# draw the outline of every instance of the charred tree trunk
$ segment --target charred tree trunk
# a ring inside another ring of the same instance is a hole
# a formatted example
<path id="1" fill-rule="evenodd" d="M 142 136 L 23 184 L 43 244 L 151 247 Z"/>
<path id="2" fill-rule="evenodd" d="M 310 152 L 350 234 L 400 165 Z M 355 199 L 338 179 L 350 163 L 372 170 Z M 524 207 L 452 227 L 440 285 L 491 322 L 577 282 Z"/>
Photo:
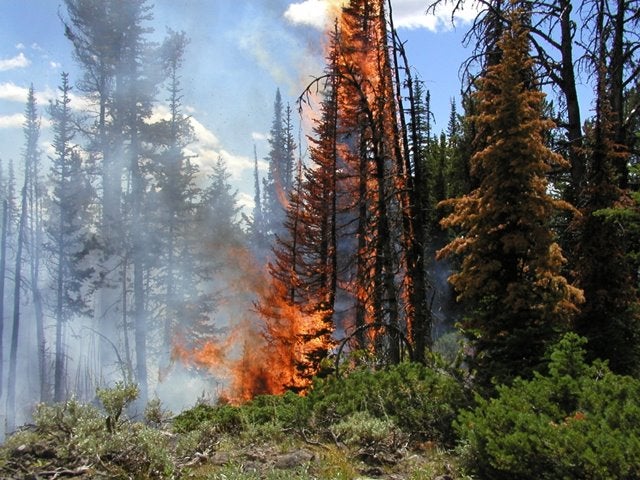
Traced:
<path id="1" fill-rule="evenodd" d="M 625 57 L 625 17 L 627 6 L 626 0 L 617 0 L 615 3 L 617 10 L 610 21 L 612 24 L 612 43 L 609 64 L 610 102 L 613 116 L 614 126 L 614 140 L 618 146 L 626 146 L 628 143 L 625 127 L 624 96 L 625 98 L 624 83 Z M 629 187 L 629 176 L 627 160 L 627 156 L 620 156 L 615 163 L 620 188 L 625 189 Z M 640 45 L 636 45 L 637 49 Z"/>
<path id="2" fill-rule="evenodd" d="M 417 101 L 415 97 L 413 79 L 404 46 L 399 42 L 391 23 L 391 28 L 394 41 L 393 50 L 394 55 L 396 94 L 402 130 L 402 143 L 404 155 L 398 153 L 398 171 L 405 179 L 406 190 L 400 194 L 402 199 L 402 215 L 406 255 L 406 264 L 409 288 L 408 322 L 409 337 L 413 347 L 415 361 L 424 362 L 425 350 L 432 348 L 432 316 L 427 300 L 428 285 L 425 262 L 426 234 L 425 208 L 426 202 L 423 190 L 427 183 L 422 166 L 417 118 L 418 114 Z M 405 72 L 405 82 L 409 97 L 409 111 L 411 119 L 411 149 L 409 144 L 400 85 L 398 54 L 401 56 Z M 390 18 L 392 18 L 391 4 L 389 1 Z"/>
<path id="3" fill-rule="evenodd" d="M 570 163 L 572 186 L 569 197 L 570 201 L 575 201 L 582 189 L 586 170 L 585 160 L 582 150 L 582 126 L 579 102 L 576 85 L 573 54 L 573 31 L 574 27 L 571 18 L 572 7 L 571 0 L 560 0 L 559 4 L 560 12 L 560 24 L 561 36 L 560 43 L 561 65 L 561 77 L 557 81 L 564 95 L 567 109 L 567 119 L 566 132 L 568 144 L 568 155 Z"/>
<path id="4" fill-rule="evenodd" d="M 356 303 L 355 308 L 355 327 L 358 334 L 356 337 L 357 343 L 359 348 L 363 349 L 367 347 L 367 339 L 363 328 L 367 321 L 367 313 L 368 293 L 364 287 L 365 280 L 368 276 L 368 263 L 366 255 L 367 249 L 366 235 L 368 222 L 367 219 L 367 179 L 368 173 L 366 157 L 362 152 L 362 148 L 359 162 L 358 183 L 358 213 L 357 230 L 356 234 L 357 238 L 357 250 L 355 288 Z"/>

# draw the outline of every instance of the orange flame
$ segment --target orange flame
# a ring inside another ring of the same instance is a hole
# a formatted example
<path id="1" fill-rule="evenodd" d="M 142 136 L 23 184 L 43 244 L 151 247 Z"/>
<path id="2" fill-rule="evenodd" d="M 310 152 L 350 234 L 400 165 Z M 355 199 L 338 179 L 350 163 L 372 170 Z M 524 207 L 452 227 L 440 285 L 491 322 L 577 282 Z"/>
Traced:
<path id="1" fill-rule="evenodd" d="M 323 309 L 321 299 L 311 299 L 308 305 L 302 306 L 290 301 L 286 286 L 256 265 L 248 252 L 238 249 L 227 256 L 236 260 L 236 274 L 231 281 L 231 287 L 252 296 L 256 308 L 250 309 L 236 323 L 224 340 L 211 339 L 193 348 L 184 347 L 178 339 L 174 348 L 174 357 L 184 362 L 207 370 L 214 375 L 229 380 L 224 394 L 231 402 L 241 403 L 259 394 L 279 394 L 288 389 L 303 391 L 309 387 L 310 379 L 319 367 L 310 359 L 319 351 L 329 352 L 333 345 L 328 319 L 334 313 Z M 363 136 L 364 143 L 386 142 L 376 154 L 388 159 L 393 149 L 389 144 L 391 124 L 396 121 L 388 52 L 383 0 L 325 0 L 329 14 L 338 19 L 339 37 L 338 75 L 343 79 L 337 93 L 341 127 L 348 138 L 353 131 Z M 374 323 L 376 313 L 370 297 L 376 273 L 370 260 L 361 276 L 345 287 L 365 309 L 365 323 Z M 375 218 L 374 206 L 379 198 L 378 183 L 385 180 L 372 175 L 371 158 L 365 157 L 367 173 L 365 201 L 369 204 L 371 218 Z M 346 170 L 359 173 L 361 157 L 360 145 L 356 143 L 337 146 Z M 364 234 L 365 247 L 357 255 L 372 258 L 379 254 L 371 230 Z M 351 188 L 356 180 L 346 178 L 343 183 L 347 191 L 355 192 L 357 188 Z M 280 202 L 286 206 L 287 198 L 278 187 Z"/>
<path id="2" fill-rule="evenodd" d="M 328 335 L 316 339 L 314 333 L 324 327 L 323 322 L 326 312 L 305 313 L 300 306 L 286 302 L 286 292 L 281 284 L 268 278 L 264 270 L 256 266 L 249 252 L 235 248 L 230 257 L 237 260 L 235 280 L 231 282 L 233 288 L 239 288 L 250 293 L 258 300 L 256 309 L 238 322 L 224 338 L 207 340 L 193 348 L 188 348 L 180 338 L 174 339 L 173 358 L 185 364 L 205 369 L 214 376 L 228 381 L 222 396 L 230 402 L 236 404 L 245 402 L 261 394 L 282 394 L 288 389 L 303 393 L 310 385 L 310 380 L 315 371 L 304 369 L 305 359 L 315 348 L 330 349 L 332 344 Z M 314 337 L 309 341 L 303 341 L 307 336 Z"/>

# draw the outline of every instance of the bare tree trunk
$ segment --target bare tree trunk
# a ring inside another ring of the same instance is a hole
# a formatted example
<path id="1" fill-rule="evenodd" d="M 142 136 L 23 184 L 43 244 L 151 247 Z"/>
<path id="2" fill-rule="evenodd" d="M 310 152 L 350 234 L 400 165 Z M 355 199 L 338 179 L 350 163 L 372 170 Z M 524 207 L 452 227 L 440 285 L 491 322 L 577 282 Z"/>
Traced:
<path id="1" fill-rule="evenodd" d="M 27 184 L 28 212 L 27 219 L 29 226 L 29 234 L 27 239 L 30 249 L 30 286 L 33 304 L 36 333 L 38 373 L 39 377 L 40 401 L 47 401 L 49 397 L 46 362 L 46 341 L 44 333 L 44 316 L 42 294 L 39 287 L 40 271 L 40 260 L 42 240 L 42 202 L 40 192 L 38 162 L 33 159 L 25 168 L 31 171 L 26 175 L 29 180 Z"/>
<path id="2" fill-rule="evenodd" d="M 64 365 L 65 357 L 63 349 L 63 326 L 64 285 L 64 233 L 64 225 L 63 212 L 61 207 L 58 222 L 57 257 L 56 300 L 56 323 L 55 346 L 54 377 L 54 402 L 60 402 L 64 400 L 65 393 L 64 384 L 65 380 Z M 61 176 L 65 177 L 65 171 Z"/>
<path id="3" fill-rule="evenodd" d="M 574 61 L 573 56 L 573 31 L 574 27 L 571 17 L 572 6 L 570 0 L 560 0 L 559 4 L 560 16 L 560 28 L 561 32 L 560 47 L 562 60 L 560 86 L 565 98 L 567 110 L 567 121 L 566 132 L 568 143 L 568 155 L 571 166 L 572 188 L 569 200 L 574 201 L 582 190 L 586 169 L 585 160 L 582 150 L 582 128 L 580 108 L 576 85 Z"/>
<path id="4" fill-rule="evenodd" d="M 3 207 L 2 228 L 0 244 L 0 397 L 2 394 L 4 378 L 3 380 L 4 351 L 3 349 L 4 327 L 4 292 L 5 286 L 6 264 L 7 237 L 8 219 L 9 212 L 7 200 L 3 200 Z"/>
<path id="5" fill-rule="evenodd" d="M 17 359 L 19 337 L 20 317 L 21 290 L 22 282 L 22 255 L 25 239 L 25 235 L 27 216 L 27 189 L 26 180 L 22 190 L 22 198 L 21 213 L 19 222 L 15 266 L 14 299 L 13 322 L 10 351 L 8 376 L 6 418 L 6 432 L 9 433 L 15 431 L 15 414 Z"/>
<path id="6" fill-rule="evenodd" d="M 409 337 L 413 345 L 415 361 L 424 362 L 425 348 L 432 348 L 432 316 L 427 300 L 428 283 L 426 277 L 425 259 L 426 233 L 424 216 L 425 196 L 422 190 L 427 184 L 422 168 L 419 135 L 417 123 L 417 102 L 414 95 L 413 79 L 404 47 L 398 40 L 391 22 L 391 32 L 393 40 L 394 66 L 397 106 L 401 123 L 402 139 L 402 146 L 397 155 L 399 174 L 404 175 L 406 185 L 405 192 L 400 193 L 402 201 L 402 212 L 409 291 L 408 322 Z M 412 148 L 411 157 L 404 114 L 399 73 L 398 52 L 402 58 L 404 65 L 406 85 L 409 96 Z M 389 0 L 389 16 L 392 20 L 391 2 Z"/>
<path id="7" fill-rule="evenodd" d="M 142 234 L 142 206 L 143 184 L 142 175 L 140 171 L 137 134 L 134 127 L 132 138 L 131 176 L 132 180 L 132 226 L 133 262 L 134 325 L 134 333 L 136 356 L 136 378 L 140 391 L 139 401 L 141 405 L 145 405 L 147 401 L 147 390 L 148 386 L 147 369 L 146 340 L 147 328 L 146 321 L 144 276 L 145 272 L 143 259 L 144 253 L 144 248 Z"/>

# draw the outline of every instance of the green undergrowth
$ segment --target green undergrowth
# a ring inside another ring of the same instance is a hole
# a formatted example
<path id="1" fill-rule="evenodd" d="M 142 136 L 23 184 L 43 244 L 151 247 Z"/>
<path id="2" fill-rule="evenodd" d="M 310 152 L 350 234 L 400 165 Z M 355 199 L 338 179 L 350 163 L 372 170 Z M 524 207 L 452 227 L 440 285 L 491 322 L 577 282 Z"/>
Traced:
<path id="1" fill-rule="evenodd" d="M 461 376 L 437 363 L 430 366 L 405 363 L 375 371 L 357 366 L 340 376 L 317 379 L 308 395 L 260 396 L 243 405 L 200 403 L 174 417 L 155 399 L 148 403 L 143 422 L 126 417 L 127 406 L 137 398 L 137 387 L 123 383 L 96 392 L 101 405 L 88 405 L 72 400 L 61 404 L 39 405 L 33 415 L 33 425 L 9 437 L 0 450 L 0 478 L 43 478 L 48 477 L 170 479 L 319 479 L 400 478 L 414 480 L 445 478 L 511 479 L 640 478 L 640 381 L 613 374 L 603 362 L 585 363 L 582 338 L 568 334 L 550 354 L 547 368 L 530 380 L 517 380 L 510 386 L 499 386 L 493 398 L 474 397 L 463 385 Z"/>
<path id="2" fill-rule="evenodd" d="M 537 373 L 532 380 L 516 380 L 512 386 L 498 386 L 497 397 L 490 399 L 477 398 L 477 406 L 460 414 L 455 426 L 460 438 L 460 452 L 469 469 L 479 478 L 496 480 L 517 478 L 522 479 L 640 479 L 640 381 L 631 377 L 613 374 L 603 362 L 597 361 L 590 365 L 585 362 L 584 340 L 574 334 L 567 334 L 551 354 L 547 373 Z"/>

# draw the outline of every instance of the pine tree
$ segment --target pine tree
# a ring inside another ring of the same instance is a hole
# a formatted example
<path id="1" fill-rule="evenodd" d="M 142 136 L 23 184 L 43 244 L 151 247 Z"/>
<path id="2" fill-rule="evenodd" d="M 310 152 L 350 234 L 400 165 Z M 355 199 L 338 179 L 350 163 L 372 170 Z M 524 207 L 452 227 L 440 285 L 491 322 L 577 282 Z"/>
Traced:
<path id="1" fill-rule="evenodd" d="M 11 236 L 17 223 L 18 212 L 16 190 L 16 179 L 13 159 L 10 159 L 8 169 L 8 174 L 6 190 L 6 197 L 8 204 L 8 231 L 7 229 L 8 236 Z"/>
<path id="2" fill-rule="evenodd" d="M 39 380 L 40 397 L 43 401 L 48 399 L 48 386 L 46 362 L 46 342 L 44 328 L 44 311 L 40 280 L 42 260 L 43 230 L 43 190 L 41 178 L 41 152 L 38 144 L 40 137 L 40 120 L 33 85 L 31 85 L 28 94 L 23 130 L 25 135 L 24 160 L 24 175 L 27 192 L 26 242 L 28 246 L 29 274 L 29 289 L 31 293 L 36 336 L 37 360 Z"/>
<path id="3" fill-rule="evenodd" d="M 67 377 L 65 369 L 66 362 L 65 325 L 76 315 L 89 314 L 88 281 L 94 269 L 84 263 L 91 247 L 89 231 L 90 224 L 88 216 L 89 206 L 94 194 L 80 156 L 73 148 L 72 143 L 74 135 L 70 103 L 70 87 L 67 73 L 63 73 L 59 98 L 48 108 L 52 119 L 54 136 L 53 143 L 54 155 L 51 166 L 50 177 L 52 189 L 52 196 L 47 228 L 52 265 L 52 280 L 55 299 L 53 313 L 55 320 L 54 391 L 53 401 L 59 402 L 64 401 L 67 393 L 66 388 Z"/>
<path id="4" fill-rule="evenodd" d="M 287 105 L 286 112 L 282 101 L 282 97 L 279 89 L 277 89 L 274 104 L 274 113 L 269 140 L 270 150 L 266 159 L 269 165 L 268 175 L 263 181 L 263 193 L 262 212 L 267 234 L 274 234 L 280 232 L 286 206 L 286 199 L 291 188 L 296 146 L 292 135 L 291 110 Z"/>
<path id="5" fill-rule="evenodd" d="M 163 79 L 157 60 L 162 57 L 156 46 L 150 42 L 152 7 L 147 0 L 118 1 L 65 0 L 70 21 L 65 24 L 65 35 L 73 43 L 75 56 L 84 74 L 78 87 L 95 101 L 97 113 L 89 127 L 90 152 L 94 152 L 100 176 L 101 187 L 99 232 L 105 258 L 101 263 L 103 283 L 99 292 L 97 314 L 100 335 L 109 340 L 100 342 L 100 365 L 105 368 L 121 362 L 112 346 L 119 342 L 118 336 L 122 334 L 126 343 L 129 323 L 133 323 L 135 338 L 135 376 L 140 388 L 139 403 L 146 403 L 148 382 L 147 361 L 147 336 L 150 290 L 149 273 L 156 265 L 157 259 L 153 254 L 152 217 L 144 215 L 150 206 L 152 149 L 156 147 L 149 121 L 157 88 Z"/>
<path id="6" fill-rule="evenodd" d="M 224 290 L 225 280 L 221 272 L 228 273 L 236 264 L 236 259 L 230 256 L 230 252 L 237 252 L 242 250 L 245 239 L 240 222 L 240 209 L 237 199 L 237 192 L 229 182 L 231 175 L 223 158 L 219 157 L 214 165 L 200 196 L 200 200 L 196 206 L 195 217 L 185 225 L 193 231 L 182 241 L 176 265 L 180 267 L 175 273 L 176 286 L 175 291 L 176 302 L 173 308 L 177 316 L 172 333 L 173 340 L 177 339 L 187 348 L 199 346 L 220 328 L 215 321 L 215 315 L 218 303 L 237 293 Z"/>
<path id="7" fill-rule="evenodd" d="M 463 331 L 474 348 L 470 363 L 481 385 L 488 386 L 491 378 L 501 382 L 508 381 L 517 375 L 528 376 L 541 364 L 545 350 L 557 337 L 558 333 L 568 328 L 568 321 L 582 299 L 582 292 L 568 283 L 561 271 L 564 260 L 549 223 L 557 208 L 569 208 L 566 204 L 550 197 L 545 176 L 552 165 L 566 166 L 566 162 L 544 145 L 544 134 L 553 125 L 541 117 L 543 93 L 531 87 L 533 75 L 526 30 L 514 14 L 511 28 L 504 33 L 498 44 L 501 51 L 500 61 L 489 67 L 476 95 L 480 130 L 488 134 L 486 147 L 472 157 L 472 173 L 479 174 L 479 187 L 466 196 L 446 202 L 453 207 L 453 212 L 441 222 L 444 227 L 459 227 L 463 232 L 439 252 L 439 256 L 455 254 L 463 257 L 460 271 L 449 277 L 461 299 L 470 303 L 471 311 L 462 323 Z"/>
<path id="8" fill-rule="evenodd" d="M 9 213 L 7 199 L 2 199 L 2 223 L 0 235 L 0 358 L 4 358 L 4 350 L 5 302 L 4 300 L 6 275 L 7 253 L 7 241 Z M 0 396 L 2 395 L 4 384 L 4 362 L 0 362 Z"/>
<path id="9" fill-rule="evenodd" d="M 157 218 L 153 219 L 152 227 L 155 231 L 160 253 L 157 263 L 153 266 L 155 274 L 158 306 L 163 323 L 162 343 L 163 355 L 161 368 L 165 368 L 169 361 L 169 353 L 176 334 L 183 328 L 188 328 L 188 318 L 199 290 L 199 264 L 201 260 L 199 244 L 201 240 L 197 231 L 198 211 L 202 191 L 195 183 L 200 170 L 185 150 L 194 140 L 194 134 L 189 117 L 183 114 L 181 76 L 181 70 L 188 41 L 185 33 L 170 31 L 161 48 L 161 58 L 166 69 L 169 117 L 153 126 L 156 143 L 156 161 L 151 167 L 157 187 Z M 185 326 L 179 325 L 184 320 Z"/>
<path id="10" fill-rule="evenodd" d="M 263 211 L 262 202 L 263 198 L 261 192 L 261 185 L 258 167 L 258 158 L 256 146 L 254 144 L 254 205 L 251 219 L 243 215 L 244 220 L 249 226 L 249 236 L 252 240 L 252 244 L 255 252 L 257 254 L 264 250 L 266 241 L 265 222 Z"/>
<path id="11" fill-rule="evenodd" d="M 212 172 L 209 177 L 209 183 L 203 194 L 202 206 L 206 223 L 211 228 L 210 241 L 215 245 L 220 246 L 237 243 L 241 238 L 241 230 L 239 226 L 239 208 L 237 198 L 238 193 L 229 182 L 231 175 L 223 158 L 219 157 L 213 167 Z"/>

